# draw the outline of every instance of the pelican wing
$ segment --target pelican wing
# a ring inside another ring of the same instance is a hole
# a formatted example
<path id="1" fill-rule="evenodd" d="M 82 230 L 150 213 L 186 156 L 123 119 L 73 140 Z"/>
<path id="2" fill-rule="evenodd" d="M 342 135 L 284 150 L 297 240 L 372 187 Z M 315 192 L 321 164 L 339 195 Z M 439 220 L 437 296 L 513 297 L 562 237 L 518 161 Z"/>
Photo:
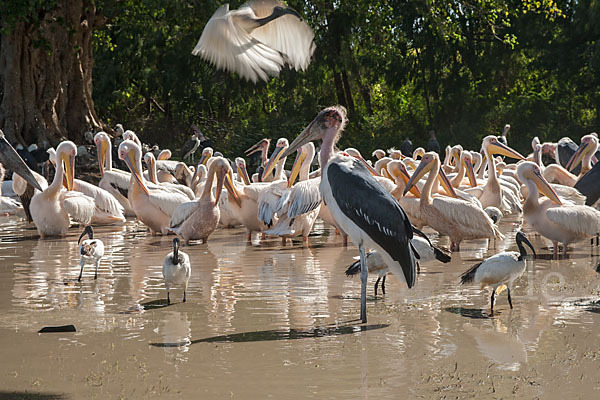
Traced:
<path id="1" fill-rule="evenodd" d="M 157 160 L 156 163 L 156 167 L 157 171 L 164 171 L 168 172 L 173 175 L 175 174 L 177 167 L 177 166 L 180 162 L 179 161 L 169 160 Z"/>
<path id="2" fill-rule="evenodd" d="M 171 217 L 174 215 L 175 211 L 180 204 L 189 201 L 188 197 L 180 193 L 174 193 L 161 190 L 156 190 L 150 189 L 150 193 L 148 197 L 149 201 L 167 215 Z"/>
<path id="3" fill-rule="evenodd" d="M 278 203 L 283 194 L 287 190 L 277 182 L 274 184 L 270 185 L 268 189 L 261 191 L 261 192 L 258 198 L 258 219 L 269 227 L 273 224 Z"/>
<path id="4" fill-rule="evenodd" d="M 553 222 L 562 226 L 571 231 L 581 234 L 594 235 L 600 232 L 600 211 L 588 206 L 582 205 L 563 206 L 550 207 L 546 212 L 546 216 Z"/>
<path id="5" fill-rule="evenodd" d="M 94 199 L 95 204 L 97 208 L 109 214 L 117 217 L 124 218 L 123 214 L 124 210 L 122 206 L 112 194 L 101 188 L 84 181 L 76 179 L 74 182 L 74 190 L 82 193 Z"/>
<path id="6" fill-rule="evenodd" d="M 287 212 L 288 217 L 295 218 L 311 211 L 317 208 L 322 203 L 322 199 L 319 187 L 322 178 L 316 178 L 300 182 L 293 186 L 289 201 Z"/>
<path id="7" fill-rule="evenodd" d="M 130 174 L 123 171 L 111 170 L 113 171 L 105 171 L 104 175 L 99 184 L 102 189 L 109 190 L 111 189 L 119 193 L 126 198 L 128 197 L 128 190 L 130 182 Z"/>
<path id="8" fill-rule="evenodd" d="M 219 69 L 235 72 L 245 79 L 255 82 L 259 79 L 266 81 L 272 76 L 277 76 L 284 63 L 283 58 L 279 51 L 271 48 L 249 34 L 247 30 L 251 30 L 254 24 L 252 10 L 248 7 L 243 7 L 236 11 L 230 12 L 227 4 L 217 10 L 207 23 L 201 36 L 192 53 L 194 55 L 198 55 L 215 65 Z"/>
<path id="9" fill-rule="evenodd" d="M 171 217 L 170 228 L 175 228 L 182 224 L 186 220 L 190 217 L 197 208 L 199 202 L 195 201 L 185 201 L 187 202 L 180 203 L 175 210 Z"/>
<path id="10" fill-rule="evenodd" d="M 74 191 L 63 191 L 60 195 L 62 202 L 62 204 L 65 210 L 73 220 L 80 222 L 85 225 L 89 225 L 94 215 L 96 206 L 93 198 L 87 196 L 82 193 Z"/>
<path id="11" fill-rule="evenodd" d="M 469 236 L 471 235 L 480 237 L 481 233 L 486 233 L 492 236 L 497 236 L 501 235 L 494 226 L 493 222 L 480 206 L 479 207 L 472 203 L 464 200 L 446 197 L 434 197 L 432 200 L 432 206 L 447 220 L 448 224 L 457 226 Z"/>
<path id="12" fill-rule="evenodd" d="M 251 35 L 261 42 L 285 55 L 288 63 L 297 70 L 304 70 L 308 67 L 312 55 L 315 49 L 314 38 L 314 33 L 306 22 L 293 15 L 288 14 L 278 18 L 252 31 Z M 261 18 L 271 15 L 275 6 L 286 7 L 278 1 L 270 0 L 258 0 L 247 3 L 247 6 L 251 7 L 257 17 Z"/>

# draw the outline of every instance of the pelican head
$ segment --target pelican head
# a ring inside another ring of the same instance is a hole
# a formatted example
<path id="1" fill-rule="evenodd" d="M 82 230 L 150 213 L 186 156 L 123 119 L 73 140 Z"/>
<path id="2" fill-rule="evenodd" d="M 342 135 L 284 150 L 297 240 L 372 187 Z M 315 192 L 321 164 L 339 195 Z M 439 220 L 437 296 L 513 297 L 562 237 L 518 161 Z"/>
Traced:
<path id="1" fill-rule="evenodd" d="M 156 184 L 158 183 L 158 180 L 156 174 L 156 160 L 154 154 L 151 152 L 147 152 L 144 156 L 144 163 L 146 164 L 150 181 Z"/>
<path id="2" fill-rule="evenodd" d="M 531 181 L 537 186 L 538 190 L 550 199 L 556 203 L 560 205 L 562 204 L 561 200 L 545 178 L 543 177 L 539 166 L 532 162 L 528 161 L 524 161 L 517 166 L 517 176 L 521 182 L 527 182 Z"/>
<path id="3" fill-rule="evenodd" d="M 289 141 L 285 138 L 280 138 L 277 142 L 276 146 L 264 169 L 262 174 L 261 181 L 264 181 L 267 176 L 271 173 L 288 148 L 289 146 Z"/>
<path id="4" fill-rule="evenodd" d="M 466 174 L 469 180 L 471 187 L 476 187 L 477 185 L 474 169 L 473 162 L 472 154 L 468 151 L 463 151 L 460 157 L 460 161 L 463 166 L 466 170 Z"/>
<path id="5" fill-rule="evenodd" d="M 172 154 L 170 150 L 168 149 L 163 149 L 159 154 L 157 158 L 159 160 L 167 160 L 171 158 Z"/>
<path id="6" fill-rule="evenodd" d="M 554 155 L 556 151 L 557 145 L 556 143 L 546 142 L 542 144 L 542 153 L 545 154 L 550 154 Z"/>
<path id="7" fill-rule="evenodd" d="M 122 124 L 118 123 L 120 124 L 116 124 L 114 129 L 117 136 L 122 136 L 124 133 L 124 129 L 122 125 Z"/>
<path id="8" fill-rule="evenodd" d="M 148 189 L 143 179 L 141 171 L 142 171 L 141 160 L 141 150 L 139 146 L 134 141 L 130 140 L 124 140 L 119 146 L 118 152 L 119 158 L 124 161 L 130 170 L 132 175 L 143 191 L 148 195 L 149 195 Z"/>
<path id="9" fill-rule="evenodd" d="M 532 139 L 532 143 L 531 143 L 533 151 L 537 150 L 536 149 L 536 146 L 541 144 L 539 143 L 541 143 L 538 137 L 537 136 Z"/>
<path id="10" fill-rule="evenodd" d="M 374 166 L 375 171 L 380 175 L 385 177 L 389 179 L 393 179 L 389 173 L 389 170 L 387 170 L 387 166 L 391 161 L 395 161 L 392 158 L 388 157 L 383 157 L 376 162 Z"/>
<path id="11" fill-rule="evenodd" d="M 425 154 L 425 150 L 423 147 L 419 147 L 413 151 L 412 158 L 416 160 L 419 158 L 417 157 L 421 157 Z"/>
<path id="12" fill-rule="evenodd" d="M 313 141 L 325 138 L 328 134 L 333 136 L 332 139 L 334 144 L 338 141 L 342 131 L 347 123 L 347 115 L 345 107 L 341 106 L 333 106 L 323 109 L 292 143 L 290 145 L 283 155 L 285 157 L 289 156 L 301 146 L 310 141 Z"/>
<path id="13" fill-rule="evenodd" d="M 398 179 L 402 179 L 406 185 L 410 179 L 410 175 L 403 161 L 399 160 L 391 160 L 387 165 L 387 169 L 395 181 Z M 417 198 L 420 197 L 420 191 L 416 185 L 414 185 L 410 190 Z"/>
<path id="14" fill-rule="evenodd" d="M 218 204 L 222 191 L 227 176 L 232 175 L 232 171 L 231 167 L 229 163 L 226 158 L 220 157 L 215 157 L 213 161 L 210 163 L 208 174 L 216 174 L 217 179 L 216 188 L 215 203 L 214 201 L 215 206 Z"/>
<path id="15" fill-rule="evenodd" d="M 450 163 L 454 165 L 458 165 L 458 162 L 460 162 L 460 158 L 463 151 L 463 147 L 461 145 L 457 144 L 451 148 L 450 154 L 451 160 L 450 158 Z"/>
<path id="16" fill-rule="evenodd" d="M 211 147 L 207 147 L 203 149 L 200 161 L 199 163 L 205 165 L 208 161 L 213 155 L 213 150 Z"/>
<path id="17" fill-rule="evenodd" d="M 29 168 L 15 150 L 6 139 L 4 133 L 0 129 L 0 163 L 2 164 L 24 179 L 35 188 L 42 191 L 42 189 Z"/>
<path id="18" fill-rule="evenodd" d="M 589 134 L 582 137 L 581 144 L 577 150 L 571 158 L 567 165 L 567 170 L 572 171 L 578 165 L 583 161 L 584 157 L 588 154 L 592 154 L 596 152 L 598 145 L 598 138 L 592 134 Z"/>
<path id="19" fill-rule="evenodd" d="M 482 145 L 483 150 L 491 156 L 497 154 L 502 155 L 520 160 L 524 160 L 523 156 L 508 146 L 501 143 L 496 136 L 492 135 L 484 137 Z"/>
<path id="20" fill-rule="evenodd" d="M 405 158 L 405 157 L 400 150 L 394 149 L 390 149 L 389 152 L 390 157 L 394 160 L 400 160 Z"/>
<path id="21" fill-rule="evenodd" d="M 314 144 L 312 142 L 308 142 L 301 147 L 297 149 L 297 155 L 291 170 L 290 176 L 288 180 L 288 188 L 292 187 L 300 172 L 302 166 L 307 158 L 311 161 L 314 158 L 315 150 Z"/>
<path id="22" fill-rule="evenodd" d="M 267 138 L 264 138 L 249 148 L 245 151 L 245 155 L 248 156 L 255 153 L 259 151 L 266 153 L 267 152 L 270 145 L 271 139 Z"/>
<path id="23" fill-rule="evenodd" d="M 385 151 L 381 149 L 376 149 L 372 154 L 372 156 L 377 157 L 375 158 L 380 159 L 386 155 Z"/>
<path id="24" fill-rule="evenodd" d="M 251 183 L 249 176 L 247 172 L 245 159 L 240 157 L 235 158 L 235 163 L 238 175 L 243 181 L 245 185 L 250 185 Z"/>
<path id="25" fill-rule="evenodd" d="M 97 133 L 94 137 L 94 142 L 96 146 L 97 150 L 97 154 L 100 172 L 103 177 L 105 171 L 106 165 L 105 166 L 107 152 L 110 151 L 111 143 L 110 138 L 106 132 L 101 131 Z"/>
<path id="26" fill-rule="evenodd" d="M 435 168 L 439 168 L 440 164 L 439 156 L 434 152 L 426 152 L 423 156 L 419 165 L 413 174 L 410 178 L 406 185 L 403 195 L 406 195 L 411 188 L 427 173 L 431 171 Z"/>
<path id="27" fill-rule="evenodd" d="M 75 158 L 77 154 L 77 147 L 73 142 L 69 141 L 64 141 L 59 144 L 56 150 L 56 161 L 64 163 L 66 183 L 67 190 L 72 190 L 73 187 L 74 175 Z"/>

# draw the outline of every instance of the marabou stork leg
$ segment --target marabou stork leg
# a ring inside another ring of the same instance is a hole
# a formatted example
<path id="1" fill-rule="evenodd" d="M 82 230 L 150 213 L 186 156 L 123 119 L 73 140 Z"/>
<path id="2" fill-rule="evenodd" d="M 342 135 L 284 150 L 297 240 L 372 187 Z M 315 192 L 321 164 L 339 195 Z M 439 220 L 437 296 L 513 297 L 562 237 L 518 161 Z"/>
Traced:
<path id="1" fill-rule="evenodd" d="M 494 317 L 493 316 L 493 312 L 494 302 L 495 298 L 496 288 L 494 288 L 491 295 L 491 309 L 490 316 Z"/>
<path id="2" fill-rule="evenodd" d="M 507 288 L 508 301 L 511 309 L 513 309 L 513 307 L 511 297 L 510 288 Z"/>
<path id="3" fill-rule="evenodd" d="M 367 288 L 368 270 L 366 254 L 365 250 L 362 244 L 360 244 L 359 249 L 360 253 L 361 271 L 361 321 L 365 324 L 367 321 L 366 298 L 367 292 Z"/>
<path id="4" fill-rule="evenodd" d="M 376 281 L 374 288 L 374 294 L 376 298 L 377 296 L 377 292 L 379 283 L 381 279 L 381 276 L 379 276 Z"/>
<path id="5" fill-rule="evenodd" d="M 382 292 L 385 296 L 385 284 L 387 276 L 387 274 L 383 276 L 382 285 L 381 284 Z"/>

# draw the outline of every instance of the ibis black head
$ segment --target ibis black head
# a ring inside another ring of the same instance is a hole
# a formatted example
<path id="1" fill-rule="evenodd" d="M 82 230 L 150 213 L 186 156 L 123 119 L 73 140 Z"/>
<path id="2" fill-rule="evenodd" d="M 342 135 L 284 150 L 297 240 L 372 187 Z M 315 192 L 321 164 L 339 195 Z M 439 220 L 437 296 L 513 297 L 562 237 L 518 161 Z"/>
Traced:
<path id="1" fill-rule="evenodd" d="M 520 259 L 523 259 L 527 254 L 527 253 L 523 245 L 524 242 L 532 251 L 534 260 L 536 257 L 536 253 L 533 246 L 530 241 L 529 241 L 525 235 L 525 234 L 520 231 L 516 233 L 516 242 L 520 252 Z"/>
<path id="2" fill-rule="evenodd" d="M 174 238 L 173 241 L 173 264 L 179 264 L 179 253 L 178 253 L 180 245 L 180 241 L 178 238 Z"/>
<path id="3" fill-rule="evenodd" d="M 93 239 L 93 231 L 92 226 L 86 226 L 79 238 L 78 243 L 79 244 L 84 236 L 87 234 L 89 239 Z"/>

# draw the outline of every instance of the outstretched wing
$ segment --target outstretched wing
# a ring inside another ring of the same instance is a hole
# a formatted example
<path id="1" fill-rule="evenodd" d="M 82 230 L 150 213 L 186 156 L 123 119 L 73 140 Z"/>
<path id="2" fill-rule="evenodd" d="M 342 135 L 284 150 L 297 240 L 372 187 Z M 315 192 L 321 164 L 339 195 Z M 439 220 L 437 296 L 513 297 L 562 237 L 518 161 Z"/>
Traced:
<path id="1" fill-rule="evenodd" d="M 316 178 L 300 182 L 293 186 L 288 203 L 287 215 L 291 218 L 295 218 L 311 211 L 317 208 L 321 204 L 322 199 L 319 187 L 322 178 Z M 283 203 L 280 208 L 283 208 Z"/>

